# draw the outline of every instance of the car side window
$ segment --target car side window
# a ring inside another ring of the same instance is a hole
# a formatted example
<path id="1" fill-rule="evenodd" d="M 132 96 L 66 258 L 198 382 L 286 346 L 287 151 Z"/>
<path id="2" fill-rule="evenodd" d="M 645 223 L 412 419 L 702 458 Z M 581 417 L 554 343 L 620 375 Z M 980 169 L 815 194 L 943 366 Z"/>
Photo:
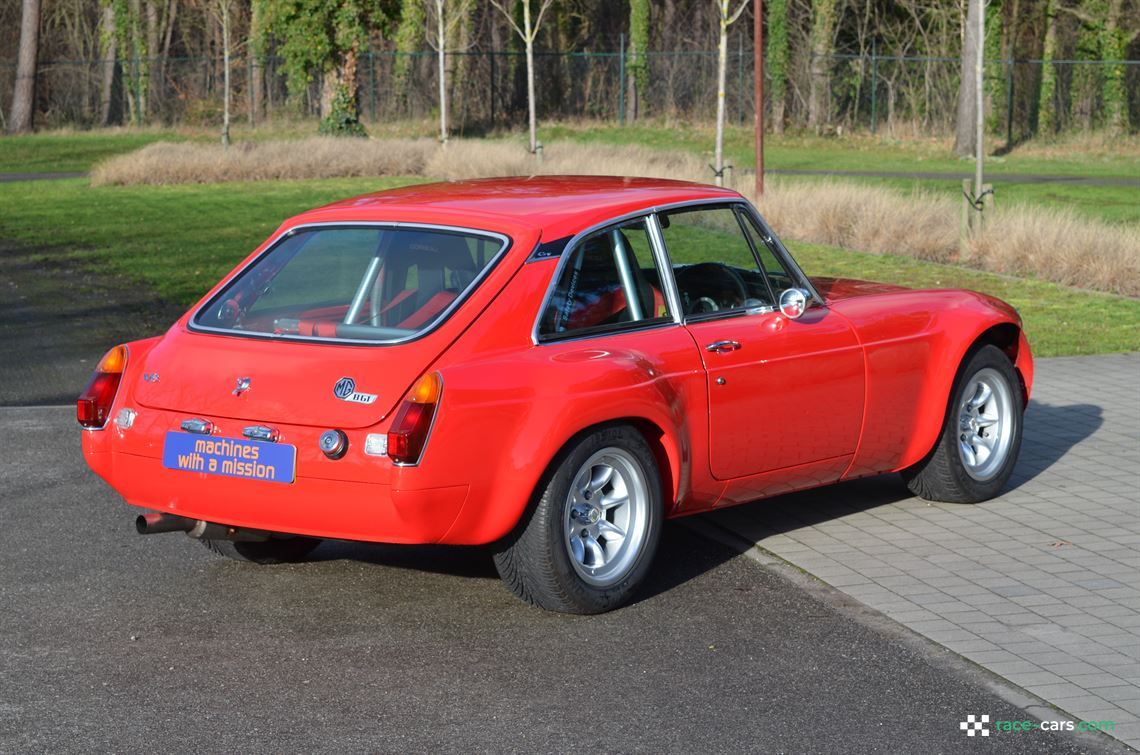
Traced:
<path id="1" fill-rule="evenodd" d="M 672 262 L 684 315 L 694 316 L 773 305 L 773 298 L 734 209 L 728 206 L 685 208 L 663 213 L 659 216 L 664 240 Z"/>
<path id="2" fill-rule="evenodd" d="M 798 286 L 796 278 L 776 253 L 771 237 L 763 228 L 759 226 L 751 215 L 742 210 L 738 211 L 747 234 L 757 252 L 774 294 L 777 301 L 784 290 Z"/>
<path id="3" fill-rule="evenodd" d="M 593 233 L 576 245 L 565 262 L 540 323 L 539 336 L 547 338 L 590 333 L 620 327 L 624 324 L 670 321 L 671 314 L 662 291 L 661 280 L 645 221 L 639 220 Z"/>

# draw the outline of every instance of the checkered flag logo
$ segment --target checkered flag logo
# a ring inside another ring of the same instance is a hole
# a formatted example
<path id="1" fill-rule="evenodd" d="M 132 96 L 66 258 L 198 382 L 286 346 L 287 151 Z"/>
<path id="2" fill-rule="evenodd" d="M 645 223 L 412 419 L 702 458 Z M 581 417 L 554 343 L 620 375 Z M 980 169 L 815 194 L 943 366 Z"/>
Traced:
<path id="1" fill-rule="evenodd" d="M 989 715 L 984 714 L 980 716 L 970 714 L 965 721 L 960 722 L 960 730 L 965 731 L 968 737 L 972 737 L 979 735 L 987 738 L 990 734 L 990 730 L 984 726 L 990 722 Z"/>

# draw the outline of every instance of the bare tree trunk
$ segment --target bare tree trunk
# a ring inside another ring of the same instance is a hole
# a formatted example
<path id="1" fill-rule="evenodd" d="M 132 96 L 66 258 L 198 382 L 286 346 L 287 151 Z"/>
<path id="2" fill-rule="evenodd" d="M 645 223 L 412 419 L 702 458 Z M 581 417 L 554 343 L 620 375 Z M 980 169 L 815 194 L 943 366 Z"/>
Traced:
<path id="1" fill-rule="evenodd" d="M 537 154 L 536 115 L 534 69 L 534 54 L 533 56 L 535 30 L 532 30 L 531 21 L 530 4 L 529 0 L 523 1 L 526 53 L 529 132 L 529 147 L 531 154 Z"/>
<path id="2" fill-rule="evenodd" d="M 981 41 L 978 33 L 979 25 L 984 13 L 984 0 L 969 0 L 964 32 L 961 59 L 961 68 L 954 153 L 960 156 L 969 156 L 975 153 L 977 146 L 976 124 L 978 117 L 976 64 Z"/>
<path id="3" fill-rule="evenodd" d="M 837 10 L 837 0 L 817 0 L 813 4 L 813 15 L 811 35 L 811 45 L 808 127 L 818 130 L 830 120 L 830 101 L 829 60 L 834 36 Z"/>
<path id="4" fill-rule="evenodd" d="M 100 113 L 99 122 L 101 126 L 109 126 L 111 111 L 114 79 L 116 68 L 117 40 L 114 9 L 110 3 L 103 6 L 100 36 L 102 51 L 102 75 L 100 101 Z"/>
<path id="5" fill-rule="evenodd" d="M 249 116 L 250 125 L 254 125 L 262 119 L 265 106 L 263 56 L 264 52 L 261 40 L 261 13 L 262 3 L 255 0 L 251 6 L 250 28 L 247 48 L 251 63 L 249 70 L 251 78 L 249 83 L 251 94 L 251 104 Z"/>
<path id="6" fill-rule="evenodd" d="M 718 40 L 717 103 L 717 112 L 714 171 L 716 185 L 722 186 L 724 181 L 723 145 L 726 104 L 727 35 L 728 27 L 737 20 L 751 0 L 743 0 L 734 12 L 730 12 L 730 0 L 717 0 L 719 38 Z"/>
<path id="7" fill-rule="evenodd" d="M 221 0 L 221 19 L 223 46 L 223 115 L 222 144 L 224 149 L 228 149 L 230 142 L 230 135 L 231 115 L 230 111 L 231 97 L 231 81 L 230 60 L 231 56 L 230 43 L 230 0 Z"/>
<path id="8" fill-rule="evenodd" d="M 159 49 L 159 36 L 160 32 L 157 6 L 152 0 L 148 0 L 145 5 L 146 31 L 146 54 L 148 59 L 147 66 L 146 88 L 145 97 L 149 105 L 148 110 L 153 108 L 156 103 L 160 103 L 161 99 L 156 90 L 161 86 L 161 82 L 157 81 L 154 72 L 153 59 Z"/>
<path id="9" fill-rule="evenodd" d="M 41 12 L 40 0 L 23 0 L 21 27 L 16 79 L 8 126 L 9 133 L 24 133 L 32 130 L 35 104 L 35 85 L 37 73 L 38 53 Z"/>
<path id="10" fill-rule="evenodd" d="M 448 143 L 447 86 L 446 65 L 446 46 L 447 42 L 445 12 L 445 0 L 435 0 L 437 28 L 438 88 L 439 86 L 440 136 L 440 142 L 445 145 Z"/>
<path id="11" fill-rule="evenodd" d="M 723 146 L 726 99 L 727 38 L 727 29 L 728 25 L 727 8 L 728 0 L 721 0 L 721 11 L 719 21 L 717 86 L 717 100 L 716 133 L 714 166 L 715 174 L 715 182 L 717 186 L 723 186 L 724 180 L 724 169 Z"/>

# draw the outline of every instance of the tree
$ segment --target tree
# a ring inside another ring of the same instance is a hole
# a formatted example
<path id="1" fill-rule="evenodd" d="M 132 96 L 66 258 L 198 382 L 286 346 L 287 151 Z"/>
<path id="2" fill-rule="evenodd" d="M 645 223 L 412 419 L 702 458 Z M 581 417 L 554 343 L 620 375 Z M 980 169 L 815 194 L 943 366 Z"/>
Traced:
<path id="1" fill-rule="evenodd" d="M 524 43 L 526 52 L 529 131 L 529 151 L 533 154 L 537 154 L 538 146 L 536 131 L 536 115 L 534 69 L 534 44 L 545 13 L 554 0 L 540 0 L 539 10 L 532 24 L 531 0 L 521 0 L 523 12 L 523 23 L 520 28 L 509 8 L 503 4 L 503 0 L 490 0 L 491 4 L 507 18 L 511 26 Z"/>
<path id="2" fill-rule="evenodd" d="M 35 86 L 37 74 L 41 12 L 40 0 L 23 0 L 20 33 L 16 79 L 8 126 L 9 133 L 24 133 L 32 130 L 35 105 Z"/>
<path id="3" fill-rule="evenodd" d="M 110 0 L 103 0 L 101 12 L 100 49 L 102 60 L 102 72 L 100 96 L 99 125 L 106 126 L 110 124 L 113 88 L 116 67 L 117 39 L 115 20 L 115 13 Z"/>
<path id="4" fill-rule="evenodd" d="M 830 118 L 830 97 L 829 64 L 833 47 L 838 9 L 838 0 L 814 0 L 810 42 L 811 51 L 808 111 L 808 126 L 818 131 Z"/>
<path id="5" fill-rule="evenodd" d="M 640 108 L 640 101 L 648 90 L 648 81 L 649 75 L 647 54 L 649 43 L 649 0 L 630 0 L 629 25 L 630 30 L 627 56 L 628 60 L 627 70 L 628 74 L 626 106 L 626 116 L 630 121 L 637 119 Z"/>
<path id="6" fill-rule="evenodd" d="M 281 56 L 290 92 L 295 98 L 303 93 L 317 72 L 321 74 L 320 132 L 333 135 L 365 135 L 359 112 L 357 70 L 360 53 L 373 30 L 386 31 L 387 19 L 378 0 L 253 0 L 263 6 L 259 9 L 265 32 L 272 35 L 277 44 L 276 51 Z"/>
<path id="7" fill-rule="evenodd" d="M 408 92 L 410 71 L 413 57 L 420 47 L 427 24 L 424 0 L 403 0 L 400 15 L 400 20 L 395 35 L 395 57 L 393 65 L 393 75 L 396 89 L 401 99 L 406 99 Z"/>
<path id="8" fill-rule="evenodd" d="M 230 111 L 231 99 L 231 46 L 230 42 L 231 30 L 230 0 L 217 0 L 215 12 L 221 28 L 223 47 L 223 123 L 221 137 L 223 149 L 227 149 L 230 145 L 230 137 L 231 115 Z"/>
<path id="9" fill-rule="evenodd" d="M 1124 0 L 1108 0 L 1102 31 L 1102 43 L 1103 59 L 1107 65 L 1102 92 L 1105 108 L 1106 124 L 1110 133 L 1121 134 L 1126 130 L 1128 117 L 1126 94 L 1124 85 L 1125 71 L 1122 62 L 1125 57 L 1125 51 L 1138 32 L 1130 32 L 1123 27 L 1124 15 Z"/>
<path id="10" fill-rule="evenodd" d="M 718 14 L 719 35 L 718 48 L 718 69 L 717 112 L 715 154 L 715 181 L 718 186 L 723 185 L 724 162 L 723 155 L 723 140 L 726 109 L 727 32 L 729 26 L 737 20 L 752 0 L 742 0 L 734 11 L 730 11 L 730 0 L 715 0 Z"/>
<path id="11" fill-rule="evenodd" d="M 785 119 L 785 107 L 787 92 L 787 72 L 789 51 L 788 32 L 788 0 L 769 0 L 768 7 L 767 71 L 770 78 L 770 98 L 772 105 L 772 119 L 774 132 L 781 135 L 784 131 Z"/>
<path id="12" fill-rule="evenodd" d="M 979 115 L 978 108 L 977 76 L 976 67 L 979 57 L 979 46 L 983 43 L 979 36 L 979 24 L 983 20 L 985 11 L 985 0 L 969 0 L 968 8 L 963 37 L 956 131 L 954 153 L 960 156 L 969 156 L 975 154 L 977 147 L 976 121 Z M 975 191 L 980 191 L 980 187 L 976 187 Z"/>
<path id="13" fill-rule="evenodd" d="M 449 41 L 466 14 L 466 0 L 427 0 L 429 12 L 428 25 L 429 32 L 426 36 L 428 43 L 437 53 L 440 130 L 440 142 L 446 145 L 449 137 L 448 110 L 448 88 L 446 62 L 446 51 Z M 435 29 L 431 30 L 433 24 Z"/>

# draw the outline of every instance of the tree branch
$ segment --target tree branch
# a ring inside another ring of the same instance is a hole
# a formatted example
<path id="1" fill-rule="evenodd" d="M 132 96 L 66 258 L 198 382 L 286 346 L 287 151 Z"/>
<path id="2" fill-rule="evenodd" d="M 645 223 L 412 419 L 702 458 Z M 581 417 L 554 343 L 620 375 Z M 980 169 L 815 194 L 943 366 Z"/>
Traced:
<path id="1" fill-rule="evenodd" d="M 501 12 L 506 18 L 513 29 L 524 42 L 527 41 L 527 36 L 514 20 L 513 16 L 504 6 L 499 0 L 489 0 L 492 6 Z"/>

